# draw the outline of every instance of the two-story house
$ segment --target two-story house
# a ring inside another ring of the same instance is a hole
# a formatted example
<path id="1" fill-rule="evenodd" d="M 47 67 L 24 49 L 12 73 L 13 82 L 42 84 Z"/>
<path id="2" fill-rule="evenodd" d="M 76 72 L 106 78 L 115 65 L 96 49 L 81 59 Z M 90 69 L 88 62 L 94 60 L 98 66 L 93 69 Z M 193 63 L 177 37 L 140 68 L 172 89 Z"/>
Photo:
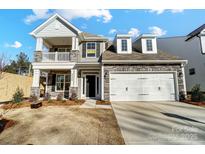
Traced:
<path id="1" fill-rule="evenodd" d="M 187 61 L 173 55 L 158 50 L 157 47 L 156 36 L 149 34 L 143 34 L 133 41 L 131 36 L 127 34 L 117 34 L 113 42 L 109 42 L 107 38 L 100 36 L 83 32 L 62 17 L 57 14 L 55 14 L 34 30 L 31 34 L 36 40 L 36 50 L 34 54 L 33 71 L 34 69 L 33 78 L 32 93 L 39 96 L 39 86 L 42 73 L 46 78 L 46 93 L 49 93 L 54 99 L 58 94 L 62 94 L 66 99 L 74 95 L 81 99 L 93 98 L 97 99 L 115 101 L 145 101 L 168 100 L 174 101 L 179 99 L 179 94 L 186 91 L 184 67 Z M 46 47 L 48 51 L 42 51 Z"/>
<path id="2" fill-rule="evenodd" d="M 205 41 L 205 24 L 203 24 L 203 25 L 199 27 L 191 32 L 186 36 L 169 37 L 161 38 L 158 39 L 158 45 L 159 49 L 164 50 L 170 53 L 181 57 L 188 60 L 188 64 L 185 67 L 185 71 L 186 81 L 187 91 L 190 92 L 193 86 L 197 85 L 195 84 L 200 84 L 201 88 L 202 91 L 205 92 Z"/>

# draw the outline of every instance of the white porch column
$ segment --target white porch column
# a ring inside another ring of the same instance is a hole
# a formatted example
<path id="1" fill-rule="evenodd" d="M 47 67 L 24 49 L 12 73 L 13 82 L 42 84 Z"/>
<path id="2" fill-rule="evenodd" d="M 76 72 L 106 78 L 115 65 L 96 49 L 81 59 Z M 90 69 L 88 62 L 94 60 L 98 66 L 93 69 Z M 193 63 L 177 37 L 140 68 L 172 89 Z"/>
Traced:
<path id="1" fill-rule="evenodd" d="M 72 50 L 75 50 L 76 46 L 76 37 L 72 37 Z"/>
<path id="2" fill-rule="evenodd" d="M 43 38 L 39 37 L 36 39 L 36 51 L 42 51 L 43 49 Z"/>
<path id="3" fill-rule="evenodd" d="M 32 87 L 39 87 L 40 83 L 40 70 L 38 69 L 34 69 L 33 72 L 33 80 Z"/>
<path id="4" fill-rule="evenodd" d="M 77 77 L 77 69 L 71 69 L 71 87 L 78 87 L 78 83 L 77 80 L 78 82 Z"/>
<path id="5" fill-rule="evenodd" d="M 46 73 L 46 89 L 45 90 L 47 94 L 48 91 L 48 73 Z"/>
<path id="6" fill-rule="evenodd" d="M 76 36 L 76 50 L 79 50 L 79 40 Z"/>
<path id="7" fill-rule="evenodd" d="M 101 100 L 104 100 L 104 65 L 102 63 L 101 70 Z"/>
<path id="8" fill-rule="evenodd" d="M 185 69 L 184 71 L 185 64 L 181 64 L 181 66 L 183 78 L 184 91 L 185 97 L 187 97 L 187 93 L 186 84 L 185 73 Z"/>

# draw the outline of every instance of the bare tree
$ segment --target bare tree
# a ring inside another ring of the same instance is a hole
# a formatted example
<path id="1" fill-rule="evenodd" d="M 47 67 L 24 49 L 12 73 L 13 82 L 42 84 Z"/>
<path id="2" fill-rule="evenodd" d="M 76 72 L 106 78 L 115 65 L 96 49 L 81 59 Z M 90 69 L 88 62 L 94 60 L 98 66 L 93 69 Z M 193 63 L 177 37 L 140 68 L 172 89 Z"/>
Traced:
<path id="1" fill-rule="evenodd" d="M 3 77 L 3 74 L 4 68 L 6 64 L 6 58 L 4 54 L 2 53 L 0 56 L 0 79 L 4 78 Z"/>

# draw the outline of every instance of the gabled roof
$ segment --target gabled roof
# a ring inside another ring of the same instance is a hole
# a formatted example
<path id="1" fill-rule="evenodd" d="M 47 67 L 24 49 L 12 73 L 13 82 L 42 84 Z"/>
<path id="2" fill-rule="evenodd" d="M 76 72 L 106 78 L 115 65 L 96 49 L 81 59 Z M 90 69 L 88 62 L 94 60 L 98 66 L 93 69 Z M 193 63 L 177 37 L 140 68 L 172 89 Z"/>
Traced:
<path id="1" fill-rule="evenodd" d="M 64 18 L 58 14 L 55 14 L 52 16 L 39 26 L 30 33 L 30 35 L 31 35 L 35 37 L 37 32 L 38 32 L 44 28 L 50 23 L 53 21 L 58 18 L 62 21 L 67 25 L 77 32 L 77 33 L 81 33 L 81 31 L 79 29 L 69 22 Z"/>
<path id="2" fill-rule="evenodd" d="M 185 40 L 187 41 L 192 38 L 198 35 L 199 33 L 200 35 L 200 33 L 204 28 L 205 30 L 205 24 L 202 25 L 187 35 L 188 38 Z"/>

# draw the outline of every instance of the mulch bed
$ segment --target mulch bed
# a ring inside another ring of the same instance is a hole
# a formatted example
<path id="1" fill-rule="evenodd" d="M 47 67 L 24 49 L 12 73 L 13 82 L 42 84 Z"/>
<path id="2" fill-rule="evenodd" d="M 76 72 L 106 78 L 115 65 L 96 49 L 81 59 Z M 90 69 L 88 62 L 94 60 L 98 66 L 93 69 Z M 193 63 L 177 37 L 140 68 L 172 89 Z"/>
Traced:
<path id="1" fill-rule="evenodd" d="M 76 101 L 66 100 L 58 101 L 54 100 L 50 100 L 48 101 L 42 101 L 42 106 L 70 106 L 77 105 L 81 105 L 86 101 L 84 100 L 74 100 Z"/>
<path id="2" fill-rule="evenodd" d="M 16 121 L 7 119 L 1 119 L 0 122 L 0 133 L 4 131 L 4 130 L 13 126 L 17 123 Z"/>
<path id="3" fill-rule="evenodd" d="M 193 102 L 190 100 L 184 100 L 183 102 L 185 103 L 194 105 L 199 106 L 205 107 L 205 102 Z"/>
<path id="4" fill-rule="evenodd" d="M 96 101 L 96 105 L 111 105 L 111 102 L 110 101 L 98 100 Z"/>
<path id="5" fill-rule="evenodd" d="M 82 99 L 78 100 L 73 100 L 75 101 L 70 100 L 66 100 L 58 101 L 56 100 L 42 101 L 42 105 L 43 107 L 50 106 L 67 106 L 82 105 L 85 101 L 86 100 L 81 100 Z M 15 109 L 25 107 L 29 107 L 31 106 L 31 102 L 22 102 L 18 103 L 8 103 L 1 106 L 1 108 L 3 108 L 5 110 L 11 109 Z"/>

